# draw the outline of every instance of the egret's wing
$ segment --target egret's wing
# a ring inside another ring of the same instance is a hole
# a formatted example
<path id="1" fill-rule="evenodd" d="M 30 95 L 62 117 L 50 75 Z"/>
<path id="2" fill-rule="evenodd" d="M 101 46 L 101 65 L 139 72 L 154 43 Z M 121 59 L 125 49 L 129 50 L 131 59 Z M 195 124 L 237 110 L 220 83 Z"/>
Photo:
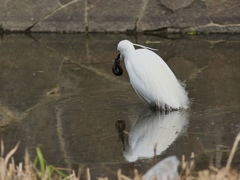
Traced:
<path id="1" fill-rule="evenodd" d="M 187 107 L 188 101 L 187 95 L 184 89 L 178 81 L 175 76 L 171 70 L 167 65 L 158 55 L 153 52 L 146 49 L 138 49 L 128 57 L 128 59 L 126 63 L 126 67 L 128 71 L 131 83 L 138 94 L 143 98 L 150 103 L 153 102 L 162 107 L 165 103 L 172 107 L 177 109 L 181 107 Z"/>

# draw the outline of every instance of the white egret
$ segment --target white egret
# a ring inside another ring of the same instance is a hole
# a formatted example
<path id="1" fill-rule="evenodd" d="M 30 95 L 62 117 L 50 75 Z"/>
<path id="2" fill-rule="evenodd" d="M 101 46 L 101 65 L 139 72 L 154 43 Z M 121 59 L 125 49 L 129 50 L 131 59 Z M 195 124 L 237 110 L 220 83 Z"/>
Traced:
<path id="1" fill-rule="evenodd" d="M 152 51 L 150 51 L 155 49 L 144 46 L 133 43 L 127 40 L 123 40 L 119 42 L 117 47 L 118 55 L 115 59 L 114 64 L 112 68 L 113 73 L 118 76 L 122 75 L 123 71 L 120 65 L 120 60 L 124 60 L 125 66 L 129 76 L 130 82 L 135 90 L 139 97 L 147 102 L 151 105 L 161 110 L 177 110 L 182 108 L 184 109 L 188 108 L 189 104 L 187 93 L 181 83 L 177 79 L 174 74 L 162 58 Z M 139 49 L 135 49 L 134 46 L 142 47 Z"/>

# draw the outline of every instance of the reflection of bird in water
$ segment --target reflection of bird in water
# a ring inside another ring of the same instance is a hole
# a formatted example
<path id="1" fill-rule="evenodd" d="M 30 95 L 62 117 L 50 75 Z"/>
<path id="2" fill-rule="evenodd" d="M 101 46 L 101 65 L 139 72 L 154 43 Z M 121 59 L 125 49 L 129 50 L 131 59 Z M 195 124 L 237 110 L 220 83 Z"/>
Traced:
<path id="1" fill-rule="evenodd" d="M 118 55 L 115 59 L 114 64 L 112 68 L 113 73 L 118 76 L 122 75 L 123 72 L 119 61 L 124 59 L 125 66 L 129 76 L 132 85 L 139 97 L 147 102 L 151 105 L 159 109 L 169 110 L 182 108 L 184 109 L 188 108 L 189 101 L 185 90 L 183 86 L 179 82 L 176 78 L 174 74 L 162 58 L 152 51 L 153 49 L 140 45 L 134 44 L 127 40 L 122 40 L 124 41 L 120 41 L 117 47 Z M 134 46 L 142 47 L 140 49 L 135 50 Z"/>
<path id="2" fill-rule="evenodd" d="M 118 132 L 119 137 L 118 138 L 118 142 L 120 139 L 123 145 L 123 150 L 125 150 L 125 147 L 128 142 L 128 135 L 126 131 L 125 132 L 126 125 L 125 121 L 121 120 L 117 120 L 115 124 L 115 127 Z"/>
<path id="3" fill-rule="evenodd" d="M 155 112 L 149 111 L 145 113 L 139 118 L 129 134 L 129 146 L 127 146 L 123 154 L 126 159 L 131 162 L 135 161 L 140 158 L 149 158 L 154 156 L 154 147 L 156 144 L 156 155 L 160 155 L 164 151 L 175 141 L 177 137 L 183 133 L 187 126 L 188 122 L 188 115 L 187 111 L 174 111 L 167 114 L 161 113 L 158 111 Z"/>

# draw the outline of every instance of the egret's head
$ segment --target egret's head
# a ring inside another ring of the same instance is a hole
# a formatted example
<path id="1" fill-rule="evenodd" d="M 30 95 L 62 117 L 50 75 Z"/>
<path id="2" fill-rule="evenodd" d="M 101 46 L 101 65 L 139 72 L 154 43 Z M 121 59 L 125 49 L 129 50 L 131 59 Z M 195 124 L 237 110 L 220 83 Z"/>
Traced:
<path id="1" fill-rule="evenodd" d="M 120 54 L 120 60 L 123 60 L 128 54 L 130 52 L 136 49 L 134 48 L 133 43 L 128 40 L 123 40 L 121 41 L 120 41 L 117 47 L 118 54 Z"/>
<path id="2" fill-rule="evenodd" d="M 123 41 L 120 41 L 117 47 L 118 54 L 114 61 L 114 63 L 112 68 L 112 72 L 117 76 L 121 76 L 123 72 L 123 71 L 120 65 L 120 60 L 123 60 L 128 54 L 131 51 L 135 50 L 134 46 L 133 45 L 130 41 L 126 40 L 121 40 Z"/>

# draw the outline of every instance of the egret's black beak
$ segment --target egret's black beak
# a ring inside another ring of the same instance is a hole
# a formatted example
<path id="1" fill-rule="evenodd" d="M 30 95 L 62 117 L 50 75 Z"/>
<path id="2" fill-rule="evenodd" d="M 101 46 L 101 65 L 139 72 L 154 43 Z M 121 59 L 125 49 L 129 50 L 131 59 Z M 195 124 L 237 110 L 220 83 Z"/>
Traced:
<path id="1" fill-rule="evenodd" d="M 114 60 L 114 63 L 112 67 L 112 72 L 117 76 L 121 76 L 123 72 L 123 71 L 120 65 L 120 54 L 119 52 L 117 56 Z"/>
<path id="2" fill-rule="evenodd" d="M 120 63 L 120 54 L 119 52 L 117 56 L 114 60 L 115 62 Z"/>

